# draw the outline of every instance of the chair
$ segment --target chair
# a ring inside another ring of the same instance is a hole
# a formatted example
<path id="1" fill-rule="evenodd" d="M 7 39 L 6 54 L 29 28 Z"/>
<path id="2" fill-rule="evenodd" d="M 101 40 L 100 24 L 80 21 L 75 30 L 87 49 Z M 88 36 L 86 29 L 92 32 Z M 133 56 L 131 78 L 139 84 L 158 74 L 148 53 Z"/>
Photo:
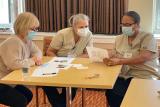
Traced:
<path id="1" fill-rule="evenodd" d="M 27 107 L 51 107 L 51 106 L 44 92 L 43 93 L 43 89 L 38 86 L 32 87 L 32 86 L 28 88 L 32 91 L 33 95 L 33 98 L 31 102 L 29 103 Z"/>
<path id="2" fill-rule="evenodd" d="M 46 36 L 45 38 L 44 36 L 43 45 L 43 55 L 46 56 L 46 53 L 49 46 L 51 42 L 53 37 L 51 36 Z"/>
<path id="3" fill-rule="evenodd" d="M 105 91 L 103 90 L 96 90 L 92 89 L 94 90 L 90 89 L 88 90 L 84 89 L 83 91 L 79 89 L 78 89 L 75 97 L 72 103 L 72 107 L 108 107 L 107 98 L 106 100 Z M 82 100 L 83 97 L 83 102 Z"/>

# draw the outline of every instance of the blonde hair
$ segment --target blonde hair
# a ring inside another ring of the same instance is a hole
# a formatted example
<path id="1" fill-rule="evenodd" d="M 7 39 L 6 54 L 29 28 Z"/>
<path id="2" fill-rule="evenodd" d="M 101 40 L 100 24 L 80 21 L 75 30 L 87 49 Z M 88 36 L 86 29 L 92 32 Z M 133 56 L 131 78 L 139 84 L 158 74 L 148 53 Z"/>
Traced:
<path id="1" fill-rule="evenodd" d="M 19 14 L 15 22 L 14 23 L 14 30 L 16 35 L 18 35 L 24 33 L 26 34 L 30 28 L 31 29 L 33 27 L 38 27 L 39 25 L 39 21 L 37 17 L 33 14 L 29 12 L 26 12 Z"/>
<path id="2" fill-rule="evenodd" d="M 89 21 L 89 17 L 87 15 L 80 13 L 79 14 L 73 15 L 69 18 L 69 24 L 70 26 L 74 26 L 81 20 L 85 20 Z"/>

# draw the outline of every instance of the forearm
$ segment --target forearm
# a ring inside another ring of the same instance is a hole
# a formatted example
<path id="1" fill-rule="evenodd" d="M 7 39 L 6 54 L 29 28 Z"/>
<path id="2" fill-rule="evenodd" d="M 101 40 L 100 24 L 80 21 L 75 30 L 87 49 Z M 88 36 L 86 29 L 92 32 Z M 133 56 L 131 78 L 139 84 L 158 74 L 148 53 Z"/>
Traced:
<path id="1" fill-rule="evenodd" d="M 41 51 L 37 51 L 37 52 L 32 54 L 32 57 L 36 56 L 37 57 L 42 58 L 42 52 Z"/>
<path id="2" fill-rule="evenodd" d="M 51 56 L 54 57 L 58 55 L 56 55 L 58 51 L 59 50 L 54 49 L 49 47 L 46 53 L 47 56 Z"/>
<path id="3" fill-rule="evenodd" d="M 24 67 L 25 65 L 23 64 L 28 63 L 30 67 L 31 66 L 35 65 L 35 63 L 33 59 L 31 58 L 27 59 L 21 60 L 20 59 L 10 60 L 7 64 L 6 62 L 7 67 L 8 67 L 13 70 L 20 69 Z"/>
<path id="4" fill-rule="evenodd" d="M 83 54 L 79 56 L 83 58 L 88 58 L 88 54 L 86 53 Z"/>
<path id="5" fill-rule="evenodd" d="M 123 56 L 115 51 L 116 50 L 108 50 L 109 59 L 110 58 L 123 58 Z"/>
<path id="6" fill-rule="evenodd" d="M 145 62 L 146 61 L 148 60 L 143 57 L 139 56 L 136 57 L 130 58 L 120 58 L 120 60 L 119 64 L 125 64 L 129 65 L 136 64 L 141 64 Z"/>
<path id="7" fill-rule="evenodd" d="M 32 45 L 31 52 L 32 58 L 33 56 L 40 57 L 41 59 L 42 55 L 42 52 L 32 41 Z"/>
<path id="8" fill-rule="evenodd" d="M 53 57 L 57 55 L 53 52 L 49 51 L 48 51 L 46 53 L 47 56 L 52 56 Z"/>

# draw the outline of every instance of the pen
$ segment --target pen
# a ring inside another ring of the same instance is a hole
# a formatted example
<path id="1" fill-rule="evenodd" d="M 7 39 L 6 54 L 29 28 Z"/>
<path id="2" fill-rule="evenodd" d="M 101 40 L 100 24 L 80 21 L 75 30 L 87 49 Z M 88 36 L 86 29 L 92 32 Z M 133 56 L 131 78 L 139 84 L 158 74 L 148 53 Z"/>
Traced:
<path id="1" fill-rule="evenodd" d="M 43 73 L 43 75 L 52 75 L 57 73 Z"/>

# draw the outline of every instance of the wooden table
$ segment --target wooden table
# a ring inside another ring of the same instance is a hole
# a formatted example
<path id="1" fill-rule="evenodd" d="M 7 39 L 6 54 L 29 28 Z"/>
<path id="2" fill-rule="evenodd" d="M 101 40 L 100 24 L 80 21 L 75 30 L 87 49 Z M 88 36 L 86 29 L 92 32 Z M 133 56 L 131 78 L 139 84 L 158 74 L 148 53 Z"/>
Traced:
<path id="1" fill-rule="evenodd" d="M 49 77 L 33 77 L 31 76 L 26 80 L 23 79 L 22 72 L 21 70 L 16 70 L 12 72 L 0 80 L 0 83 L 11 84 L 21 84 L 25 85 L 44 86 L 49 86 L 66 87 L 70 87 L 89 88 L 93 88 L 108 89 L 112 89 L 119 74 L 122 66 L 121 65 L 113 66 L 106 66 L 105 64 L 101 63 L 93 63 L 87 58 L 77 58 L 72 62 L 75 64 L 82 64 L 87 67 L 89 68 L 87 69 L 77 69 L 72 67 L 66 70 L 61 70 L 58 74 L 57 76 Z M 47 61 L 51 60 L 51 57 L 44 57 L 43 60 L 43 62 L 47 62 Z M 31 67 L 30 70 L 30 76 L 34 70 L 37 67 Z M 99 76 L 100 77 L 90 79 L 87 77 L 91 77 L 98 74 Z"/>
<path id="2" fill-rule="evenodd" d="M 122 102 L 121 107 L 160 107 L 160 94 L 157 93 L 157 91 L 160 91 L 160 80 L 154 80 L 138 79 L 133 79 L 130 84 L 125 96 Z"/>

